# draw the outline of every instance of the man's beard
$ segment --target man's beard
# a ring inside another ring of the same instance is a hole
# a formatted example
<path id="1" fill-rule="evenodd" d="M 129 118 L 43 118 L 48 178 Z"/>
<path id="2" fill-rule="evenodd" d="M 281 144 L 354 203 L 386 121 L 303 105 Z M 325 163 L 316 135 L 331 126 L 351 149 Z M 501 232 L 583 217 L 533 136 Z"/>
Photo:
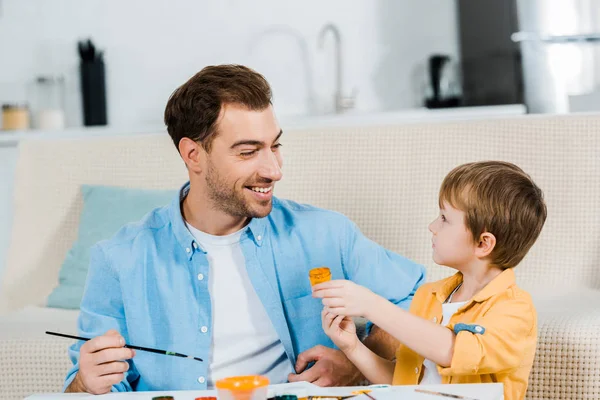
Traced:
<path id="1" fill-rule="evenodd" d="M 234 187 L 230 187 L 224 178 L 222 178 L 214 167 L 214 165 L 209 160 L 207 169 L 206 180 L 209 197 L 215 208 L 232 216 L 250 218 L 262 218 L 269 214 L 271 210 L 270 200 L 259 203 L 263 206 L 269 205 L 267 212 L 261 212 L 252 209 L 247 200 L 243 194 L 244 187 L 241 193 L 236 191 Z M 271 183 L 271 181 L 266 181 L 260 183 Z"/>

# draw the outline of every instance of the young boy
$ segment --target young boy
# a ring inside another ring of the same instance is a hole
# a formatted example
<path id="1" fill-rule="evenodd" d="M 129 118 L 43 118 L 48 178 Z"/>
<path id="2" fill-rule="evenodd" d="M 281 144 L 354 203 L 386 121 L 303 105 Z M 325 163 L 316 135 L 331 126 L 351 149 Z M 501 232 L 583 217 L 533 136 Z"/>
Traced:
<path id="1" fill-rule="evenodd" d="M 537 335 L 536 312 L 530 296 L 516 285 L 513 268 L 521 261 L 537 238 L 544 224 L 547 212 L 542 193 L 529 176 L 511 163 L 490 161 L 464 164 L 451 171 L 443 181 L 439 195 L 440 215 L 428 226 L 432 234 L 433 261 L 459 271 L 450 278 L 424 285 L 416 291 L 409 313 L 365 288 L 344 280 L 332 281 L 313 286 L 314 297 L 323 299 L 322 325 L 326 333 L 372 383 L 415 384 L 500 382 L 504 384 L 505 400 L 524 399 L 536 348 Z M 401 341 L 394 362 L 378 357 L 358 340 L 352 316 L 363 316 Z"/>

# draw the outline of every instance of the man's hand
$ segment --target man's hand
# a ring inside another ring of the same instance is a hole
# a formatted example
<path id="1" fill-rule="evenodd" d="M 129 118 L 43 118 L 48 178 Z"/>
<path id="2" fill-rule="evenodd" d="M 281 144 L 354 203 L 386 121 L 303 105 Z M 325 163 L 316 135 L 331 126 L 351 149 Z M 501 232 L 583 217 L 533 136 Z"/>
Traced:
<path id="1" fill-rule="evenodd" d="M 328 386 L 349 386 L 356 385 L 365 378 L 348 359 L 342 351 L 333 349 L 320 345 L 312 348 L 304 352 L 299 355 L 295 367 L 297 374 L 290 374 L 288 377 L 289 382 L 307 381 L 323 387 Z M 310 369 L 305 370 L 309 363 L 316 362 Z"/>
<path id="2" fill-rule="evenodd" d="M 368 289 L 353 282 L 348 280 L 334 280 L 315 285 L 313 288 L 313 297 L 321 298 L 324 306 L 328 308 L 332 314 L 354 317 L 364 317 L 369 318 L 368 313 L 373 308 L 372 304 L 377 300 L 378 296 Z"/>
<path id="3" fill-rule="evenodd" d="M 121 382 L 124 378 L 124 373 L 128 370 L 129 364 L 122 360 L 132 359 L 135 355 L 135 351 L 124 347 L 125 343 L 124 339 L 116 330 L 109 330 L 104 335 L 93 338 L 82 345 L 80 349 L 79 370 L 71 384 L 67 387 L 66 392 L 85 392 L 93 394 L 104 394 L 110 392 L 113 385 Z"/>

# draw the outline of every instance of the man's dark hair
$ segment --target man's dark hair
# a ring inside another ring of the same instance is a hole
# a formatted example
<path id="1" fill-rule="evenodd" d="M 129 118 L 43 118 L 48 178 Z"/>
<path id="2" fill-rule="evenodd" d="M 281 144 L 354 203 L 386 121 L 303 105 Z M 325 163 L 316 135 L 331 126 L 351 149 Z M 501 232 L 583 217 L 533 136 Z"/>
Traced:
<path id="1" fill-rule="evenodd" d="M 201 144 L 206 151 L 210 151 L 212 141 L 217 134 L 216 123 L 223 105 L 228 104 L 242 105 L 253 111 L 262 111 L 271 104 L 272 94 L 270 86 L 263 76 L 250 68 L 240 65 L 218 65 L 216 66 L 207 66 L 174 91 L 168 101 L 165 109 L 164 120 L 168 132 L 177 148 L 181 139 L 187 137 Z"/>

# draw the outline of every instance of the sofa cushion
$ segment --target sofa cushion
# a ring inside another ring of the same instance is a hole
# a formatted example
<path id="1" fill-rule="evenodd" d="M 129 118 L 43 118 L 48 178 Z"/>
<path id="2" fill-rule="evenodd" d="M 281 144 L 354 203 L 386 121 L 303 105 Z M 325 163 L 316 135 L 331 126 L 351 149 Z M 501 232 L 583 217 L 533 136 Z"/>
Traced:
<path id="1" fill-rule="evenodd" d="M 132 189 L 106 186 L 82 185 L 81 189 L 84 203 L 80 221 L 77 239 L 69 251 L 61 267 L 59 275 L 59 286 L 54 289 L 47 300 L 47 306 L 52 307 L 74 309 L 78 309 L 83 293 L 89 262 L 89 251 L 94 244 L 102 240 L 108 239 L 118 231 L 125 224 L 139 220 L 152 209 L 168 204 L 177 191 L 167 190 L 150 190 Z"/>
<path id="2" fill-rule="evenodd" d="M 79 312 L 75 310 L 67 310 L 28 306 L 21 310 L 0 316 L 0 363 L 3 367 L 0 377 L 0 400 L 9 399 L 21 399 L 34 393 L 57 392 L 61 390 L 66 374 L 71 365 L 67 350 L 74 341 L 70 339 L 54 337 L 45 334 L 45 331 L 54 331 L 69 334 L 77 334 L 77 317 Z"/>
<path id="3" fill-rule="evenodd" d="M 600 336 L 598 332 L 600 328 L 600 290 L 588 288 L 553 290 L 539 288 L 530 292 L 538 313 L 538 341 L 535 359 L 529 379 L 528 389 L 526 399 L 533 400 L 598 399 L 600 392 Z"/>

